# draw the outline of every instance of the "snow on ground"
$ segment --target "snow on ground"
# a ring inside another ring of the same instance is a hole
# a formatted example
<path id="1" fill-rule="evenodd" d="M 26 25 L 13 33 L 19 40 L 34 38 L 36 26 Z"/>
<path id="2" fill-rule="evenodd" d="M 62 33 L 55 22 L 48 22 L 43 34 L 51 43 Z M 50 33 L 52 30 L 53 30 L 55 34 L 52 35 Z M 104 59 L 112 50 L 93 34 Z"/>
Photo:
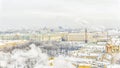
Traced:
<path id="1" fill-rule="evenodd" d="M 54 63 L 54 67 L 52 68 L 77 68 L 70 63 L 71 62 L 65 61 L 65 57 L 61 56 L 60 56 L 56 58 L 55 57 Z"/>
<path id="2" fill-rule="evenodd" d="M 119 65 L 113 64 L 115 65 L 108 65 L 107 68 L 120 68 L 120 65 Z"/>

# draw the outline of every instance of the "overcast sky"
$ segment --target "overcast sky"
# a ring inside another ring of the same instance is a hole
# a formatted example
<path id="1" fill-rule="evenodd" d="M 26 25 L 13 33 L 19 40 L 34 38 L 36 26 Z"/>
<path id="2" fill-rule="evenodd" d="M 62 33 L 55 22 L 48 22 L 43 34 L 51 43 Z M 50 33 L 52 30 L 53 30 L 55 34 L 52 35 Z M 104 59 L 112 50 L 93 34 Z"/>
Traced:
<path id="1" fill-rule="evenodd" d="M 97 26 L 114 27 L 119 27 L 120 25 L 120 0 L 0 0 L 0 27 L 3 28 L 18 28 L 25 27 L 29 28 L 38 27 L 36 28 L 43 27 L 55 27 L 59 26 L 68 27 L 78 28 L 81 27 L 81 23 L 85 23 L 84 22 L 90 25 Z"/>

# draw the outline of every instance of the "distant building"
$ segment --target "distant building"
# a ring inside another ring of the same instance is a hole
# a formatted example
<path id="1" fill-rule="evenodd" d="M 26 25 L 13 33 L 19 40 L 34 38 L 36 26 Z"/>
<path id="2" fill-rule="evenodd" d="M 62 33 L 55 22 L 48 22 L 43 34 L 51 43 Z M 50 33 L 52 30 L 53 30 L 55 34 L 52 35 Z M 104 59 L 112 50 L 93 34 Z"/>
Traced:
<path id="1" fill-rule="evenodd" d="M 0 34 L 0 40 L 27 40 L 42 41 L 74 41 L 85 42 L 86 39 L 87 41 L 88 42 L 106 42 L 108 38 L 107 37 L 106 32 L 93 32 L 91 33 L 89 32 L 85 34 L 85 32 L 70 33 L 66 32 L 53 32 L 51 33 L 19 33 L 5 34 Z"/>

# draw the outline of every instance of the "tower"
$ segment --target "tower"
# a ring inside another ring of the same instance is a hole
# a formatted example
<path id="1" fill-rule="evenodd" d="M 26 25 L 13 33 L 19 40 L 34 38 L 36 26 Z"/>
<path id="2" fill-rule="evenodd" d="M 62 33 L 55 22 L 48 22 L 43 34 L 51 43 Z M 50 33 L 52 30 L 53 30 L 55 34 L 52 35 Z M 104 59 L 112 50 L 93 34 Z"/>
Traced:
<path id="1" fill-rule="evenodd" d="M 88 37 L 87 32 L 87 28 L 85 28 L 85 43 L 88 43 Z"/>

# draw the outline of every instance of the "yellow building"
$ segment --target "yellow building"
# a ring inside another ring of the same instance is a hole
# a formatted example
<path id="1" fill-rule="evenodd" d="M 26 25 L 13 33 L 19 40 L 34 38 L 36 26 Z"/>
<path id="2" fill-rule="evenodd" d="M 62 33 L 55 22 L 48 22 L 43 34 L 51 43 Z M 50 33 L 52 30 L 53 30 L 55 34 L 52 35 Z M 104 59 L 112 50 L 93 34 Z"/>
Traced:
<path id="1" fill-rule="evenodd" d="M 90 32 L 86 34 L 84 33 L 86 32 L 75 33 L 61 32 L 57 32 L 55 33 L 41 34 L 37 33 L 33 34 L 1 34 L 0 37 L 1 40 L 28 40 L 43 41 L 79 41 L 84 42 L 86 40 L 89 42 L 93 42 L 106 41 L 106 33 L 102 32 L 103 33 L 99 32 L 95 32 L 91 33 Z"/>
<path id="2" fill-rule="evenodd" d="M 92 68 L 89 66 L 80 66 L 77 68 Z"/>
<path id="3" fill-rule="evenodd" d="M 87 64 L 82 64 L 78 65 L 78 68 L 91 68 L 91 65 Z"/>
<path id="4" fill-rule="evenodd" d="M 87 33 L 87 38 L 85 38 L 85 33 L 83 32 L 79 33 L 69 33 L 67 36 L 67 41 L 79 41 L 84 42 L 86 40 L 89 42 L 97 42 L 95 41 L 98 39 L 94 38 L 94 34 L 92 33 Z"/>
<path id="5" fill-rule="evenodd" d="M 120 46 L 117 46 L 108 44 L 106 47 L 106 52 L 109 53 L 120 53 Z"/>
<path id="6" fill-rule="evenodd" d="M 67 36 L 67 41 L 84 41 L 85 39 L 84 33 L 69 33 Z"/>

